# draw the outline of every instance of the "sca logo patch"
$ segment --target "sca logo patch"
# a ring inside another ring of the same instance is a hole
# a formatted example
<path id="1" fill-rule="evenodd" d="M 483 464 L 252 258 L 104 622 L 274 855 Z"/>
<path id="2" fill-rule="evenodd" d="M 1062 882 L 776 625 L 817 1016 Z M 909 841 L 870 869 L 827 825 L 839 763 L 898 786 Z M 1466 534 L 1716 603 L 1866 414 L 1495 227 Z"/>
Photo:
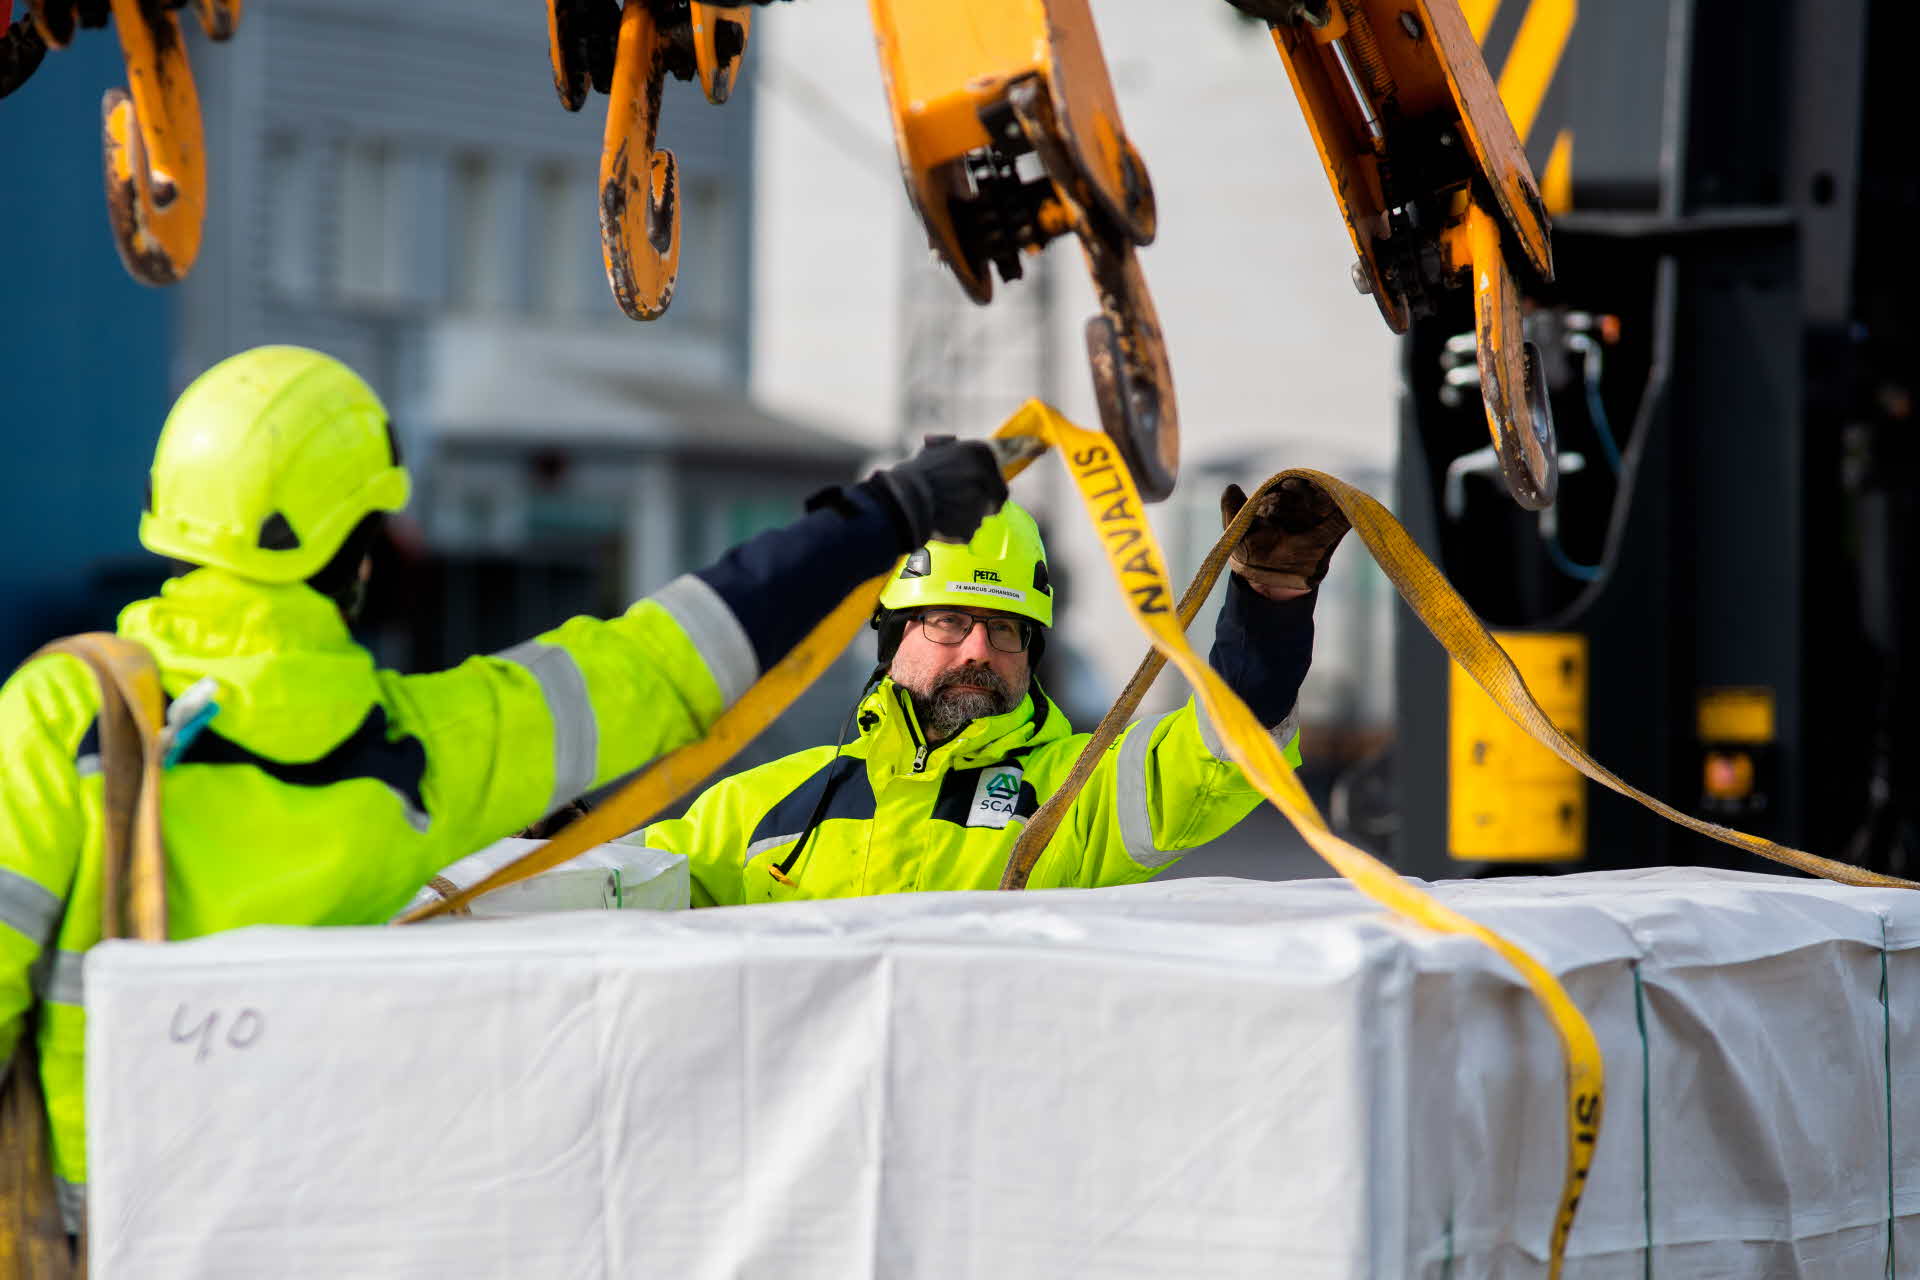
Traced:
<path id="1" fill-rule="evenodd" d="M 966 826 L 1003 829 L 1013 816 L 1020 790 L 1022 773 L 1016 766 L 1001 766 L 984 771 L 975 793 Z"/>

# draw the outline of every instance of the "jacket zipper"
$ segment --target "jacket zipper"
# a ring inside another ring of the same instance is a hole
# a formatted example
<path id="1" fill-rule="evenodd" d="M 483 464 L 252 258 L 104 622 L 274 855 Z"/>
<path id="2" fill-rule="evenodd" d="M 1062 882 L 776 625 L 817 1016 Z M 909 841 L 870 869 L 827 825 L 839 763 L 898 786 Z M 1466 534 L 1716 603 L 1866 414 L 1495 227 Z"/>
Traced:
<path id="1" fill-rule="evenodd" d="M 927 760 L 929 749 L 917 725 L 917 721 L 910 700 L 896 688 L 896 695 L 902 707 L 910 735 L 916 747 L 916 752 L 910 772 L 917 775 L 924 772 Z"/>

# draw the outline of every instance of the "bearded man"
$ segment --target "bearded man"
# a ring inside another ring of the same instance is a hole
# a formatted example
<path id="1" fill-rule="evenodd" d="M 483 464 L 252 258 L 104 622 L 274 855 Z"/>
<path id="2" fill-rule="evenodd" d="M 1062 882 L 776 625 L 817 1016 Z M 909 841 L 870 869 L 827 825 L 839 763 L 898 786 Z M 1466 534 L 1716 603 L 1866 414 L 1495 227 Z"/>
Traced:
<path id="1" fill-rule="evenodd" d="M 1010 501 L 965 544 L 932 541 L 912 553 L 880 598 L 878 682 L 849 716 L 858 736 L 796 753 L 724 780 L 702 793 L 684 817 L 656 823 L 626 839 L 689 857 L 695 906 L 917 891 L 995 888 L 1025 822 L 1065 780 L 1089 735 L 1076 733 L 1032 676 L 1053 620 L 1055 601 L 1039 531 L 1029 514 Z M 1130 725 L 1093 771 L 1031 875 L 1029 887 L 1096 886 L 1144 881 L 1232 827 L 1261 801 L 1193 699 L 1175 711 Z M 1348 524 L 1324 492 L 1295 478 L 1267 496 L 1235 554 L 1209 661 L 1275 735 L 1293 764 L 1299 763 L 1295 702 L 1310 662 L 1316 589 Z M 1221 500 L 1229 520 L 1247 500 L 1236 485 Z"/>

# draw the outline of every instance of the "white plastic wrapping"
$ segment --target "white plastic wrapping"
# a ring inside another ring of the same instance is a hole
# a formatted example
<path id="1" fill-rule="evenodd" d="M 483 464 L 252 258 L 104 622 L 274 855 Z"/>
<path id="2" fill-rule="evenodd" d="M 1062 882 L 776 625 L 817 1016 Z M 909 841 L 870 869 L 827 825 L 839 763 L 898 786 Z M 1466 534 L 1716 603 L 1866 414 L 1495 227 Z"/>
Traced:
<path id="1" fill-rule="evenodd" d="M 690 901 L 690 872 L 684 855 L 616 843 L 598 846 L 535 876 L 482 895 L 470 904 L 469 914 L 480 917 L 523 915 L 541 912 L 603 909 L 662 910 L 687 909 Z M 470 886 L 545 843 L 538 840 L 507 837 L 445 868 L 436 878 L 456 891 Z M 400 914 L 448 896 L 437 887 L 423 887 Z"/>
<path id="2" fill-rule="evenodd" d="M 679 913 L 592 913 L 414 929 L 254 929 L 168 947 L 107 943 L 87 963 L 93 1267 L 97 1277 L 275 1276 L 1048 1277 L 1539 1277 L 1563 1163 L 1562 1079 L 1557 1040 L 1515 975 L 1480 945 L 1391 921 L 1341 883 L 1183 880 L 1116 890 L 910 896 Z M 1915 1009 L 1920 1005 L 1920 897 L 1766 876 L 1666 870 L 1436 885 L 1440 897 L 1527 946 L 1561 976 L 1592 1021 L 1607 1057 L 1609 1111 L 1570 1251 L 1569 1277 L 1642 1275 L 1650 1242 L 1655 1276 L 1884 1277 L 1895 1235 L 1903 1269 L 1920 1255 L 1920 1126 Z"/>

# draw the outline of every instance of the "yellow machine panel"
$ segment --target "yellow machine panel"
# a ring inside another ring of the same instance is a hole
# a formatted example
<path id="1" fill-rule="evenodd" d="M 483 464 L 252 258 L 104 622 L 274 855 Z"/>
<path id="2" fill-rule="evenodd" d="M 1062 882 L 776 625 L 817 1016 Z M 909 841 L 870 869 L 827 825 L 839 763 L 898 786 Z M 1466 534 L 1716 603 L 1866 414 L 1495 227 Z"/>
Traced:
<path id="1" fill-rule="evenodd" d="M 1512 722 L 1458 665 L 1452 666 L 1449 705 L 1449 853 L 1453 859 L 1476 861 L 1576 861 L 1585 856 L 1585 779 L 1574 769 Z M 1588 646 L 1586 636 L 1577 633 L 1493 632 L 1493 636 L 1511 657 L 1543 710 L 1574 742 L 1585 744 L 1588 692 Z"/>

